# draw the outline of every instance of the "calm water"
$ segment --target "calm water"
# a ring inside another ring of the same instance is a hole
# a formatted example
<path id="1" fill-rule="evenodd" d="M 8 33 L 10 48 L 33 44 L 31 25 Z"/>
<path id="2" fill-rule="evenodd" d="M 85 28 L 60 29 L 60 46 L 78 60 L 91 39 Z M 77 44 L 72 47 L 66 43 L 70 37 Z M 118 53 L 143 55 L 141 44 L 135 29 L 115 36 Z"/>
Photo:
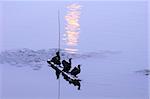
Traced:
<path id="1" fill-rule="evenodd" d="M 83 6 L 80 10 L 81 13 L 79 21 L 80 27 L 78 40 L 77 45 L 72 48 L 79 50 L 77 53 L 82 55 L 80 57 L 82 58 L 73 58 L 73 66 L 80 64 L 82 64 L 82 71 L 80 75 L 82 82 L 81 91 L 76 90 L 74 86 L 69 84 L 61 78 L 61 99 L 148 99 L 149 94 L 148 91 L 148 76 L 134 72 L 139 70 L 148 69 L 147 24 L 147 2 L 120 2 L 118 1 L 110 2 L 79 2 L 80 5 Z M 28 53 L 32 54 L 38 50 L 45 49 L 42 51 L 49 49 L 58 47 L 58 30 L 57 13 L 56 9 L 60 8 L 61 28 L 61 48 L 65 50 L 66 46 L 63 40 L 63 36 L 66 32 L 65 27 L 66 22 L 64 18 L 67 14 L 68 9 L 66 9 L 66 6 L 71 4 L 74 2 L 4 2 L 3 5 L 3 11 L 1 15 L 3 15 L 3 32 L 0 34 L 3 35 L 2 47 L 2 51 L 12 52 L 10 51 L 15 50 L 19 50 L 23 48 L 33 49 L 24 55 L 27 55 Z M 2 99 L 57 99 L 58 85 L 58 81 L 55 76 L 54 71 L 49 67 L 45 61 L 40 61 L 38 65 L 36 60 L 30 64 L 26 64 L 30 58 L 26 56 L 19 56 L 22 58 L 18 59 L 17 57 L 13 57 L 2 58 L 9 60 L 7 63 L 5 60 L 4 64 L 0 64 L 1 80 L 0 86 Z M 33 59 L 41 57 L 45 58 L 45 57 L 50 54 L 44 53 L 40 54 L 37 54 Z M 17 60 L 21 60 L 15 65 L 7 64 Z M 85 57 L 81 57 L 82 56 L 87 56 Z"/>

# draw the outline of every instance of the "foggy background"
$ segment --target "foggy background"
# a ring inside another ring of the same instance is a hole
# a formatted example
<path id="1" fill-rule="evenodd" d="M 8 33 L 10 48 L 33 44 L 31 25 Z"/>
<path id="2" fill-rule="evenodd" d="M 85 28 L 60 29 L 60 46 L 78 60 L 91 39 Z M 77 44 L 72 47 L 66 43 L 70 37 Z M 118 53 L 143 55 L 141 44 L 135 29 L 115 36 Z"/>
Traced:
<path id="1" fill-rule="evenodd" d="M 148 68 L 148 4 L 147 2 L 131 1 L 133 2 L 125 1 L 103 1 L 71 2 L 63 1 L 65 2 L 51 2 L 47 1 L 27 2 L 19 2 L 5 2 L 1 3 L 0 8 L 0 17 L 1 25 L 0 23 L 1 45 L 1 51 L 15 49 L 27 48 L 35 50 L 42 49 L 57 48 L 58 40 L 58 27 L 57 12 L 60 8 L 61 16 L 61 38 L 65 30 L 64 31 L 65 23 L 64 17 L 67 11 L 66 6 L 73 3 L 77 3 L 83 6 L 81 10 L 80 22 L 81 28 L 80 32 L 79 41 L 77 48 L 80 52 L 89 52 L 93 51 L 96 52 L 100 50 L 117 51 L 121 52 L 121 54 L 115 56 L 111 56 L 105 59 L 106 58 L 83 60 L 76 60 L 75 62 L 83 64 L 83 72 L 81 77 L 88 82 L 92 81 L 91 85 L 87 84 L 83 84 L 83 90 L 80 92 L 75 92 L 73 88 L 69 89 L 71 86 L 63 82 L 62 87 L 68 87 L 62 93 L 62 98 L 68 99 L 74 97 L 74 98 L 105 99 L 118 99 L 148 99 L 148 79 L 144 76 L 134 76 L 137 75 L 131 72 Z M 36 97 L 35 99 L 45 97 L 44 99 L 53 98 L 57 95 L 57 89 L 55 89 L 57 81 L 55 80 L 54 75 L 51 75 L 51 79 L 49 80 L 49 75 L 47 75 L 50 71 L 45 68 L 40 70 L 39 72 L 33 73 L 33 71 L 26 68 L 19 70 L 13 67 L 9 66 L 2 65 L 3 69 L 2 74 L 3 74 L 2 79 L 3 84 L 2 93 L 3 99 L 13 99 L 9 97 L 11 97 L 24 99 L 24 96 L 28 97 L 27 99 L 31 98 Z M 64 43 L 61 39 L 61 48 L 64 48 Z M 30 88 L 25 87 L 26 85 L 34 88 L 28 92 Z M 33 78 L 38 82 L 33 87 L 34 82 Z M 40 91 L 33 92 L 38 89 L 41 89 L 41 93 Z M 53 85 L 47 85 L 49 81 Z M 40 81 L 43 77 L 44 82 Z M 24 81 L 23 79 L 20 75 L 24 76 Z M 44 87 L 38 85 L 45 85 Z M 49 86 L 49 90 L 46 85 Z M 15 80 L 10 78 L 15 78 Z M 68 95 L 69 91 L 71 93 Z M 41 77 L 38 76 L 44 75 Z"/>

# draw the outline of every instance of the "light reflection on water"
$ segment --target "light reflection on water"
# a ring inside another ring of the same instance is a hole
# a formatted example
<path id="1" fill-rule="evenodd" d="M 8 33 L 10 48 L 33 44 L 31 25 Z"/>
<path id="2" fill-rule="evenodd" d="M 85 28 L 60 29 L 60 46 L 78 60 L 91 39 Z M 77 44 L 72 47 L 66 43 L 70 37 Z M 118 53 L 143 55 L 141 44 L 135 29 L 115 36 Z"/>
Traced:
<path id="1" fill-rule="evenodd" d="M 63 40 L 65 41 L 65 46 L 66 46 L 65 50 L 69 53 L 77 53 L 78 49 L 77 50 L 77 46 L 79 42 L 80 26 L 79 20 L 80 18 L 81 5 L 77 4 L 70 4 L 72 5 L 68 5 L 67 8 L 68 10 L 66 15 L 65 16 L 66 23 L 65 28 L 65 32 L 63 36 L 64 36 Z"/>

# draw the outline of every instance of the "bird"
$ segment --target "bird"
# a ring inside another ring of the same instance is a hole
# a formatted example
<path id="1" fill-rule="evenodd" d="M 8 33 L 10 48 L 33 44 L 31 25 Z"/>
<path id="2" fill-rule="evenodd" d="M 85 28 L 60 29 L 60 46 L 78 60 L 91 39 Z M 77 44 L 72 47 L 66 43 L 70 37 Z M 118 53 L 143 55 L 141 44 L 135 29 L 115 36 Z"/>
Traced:
<path id="1" fill-rule="evenodd" d="M 75 77 L 77 77 L 77 76 L 81 71 L 80 66 L 82 65 L 78 65 L 78 66 L 73 68 L 70 73 L 72 75 Z"/>
<path id="2" fill-rule="evenodd" d="M 51 59 L 51 63 L 52 62 L 57 65 L 61 65 L 59 52 L 60 51 L 56 52 L 56 56 L 55 56 Z"/>
<path id="3" fill-rule="evenodd" d="M 71 63 L 72 58 L 69 58 L 69 62 L 68 62 L 65 60 L 62 61 L 62 64 L 64 68 L 63 69 L 64 72 L 68 73 L 71 68 L 72 61 Z"/>

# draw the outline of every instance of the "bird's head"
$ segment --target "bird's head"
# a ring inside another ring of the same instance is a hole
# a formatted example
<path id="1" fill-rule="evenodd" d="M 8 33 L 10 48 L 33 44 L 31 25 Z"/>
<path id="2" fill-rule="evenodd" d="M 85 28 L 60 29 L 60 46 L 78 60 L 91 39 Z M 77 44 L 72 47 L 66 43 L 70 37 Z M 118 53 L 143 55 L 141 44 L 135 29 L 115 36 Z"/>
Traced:
<path id="1" fill-rule="evenodd" d="M 79 64 L 78 67 L 79 68 L 82 66 Z"/>
<path id="2" fill-rule="evenodd" d="M 59 55 L 59 51 L 58 52 L 57 50 L 56 55 Z"/>
<path id="3" fill-rule="evenodd" d="M 73 58 L 69 58 L 70 63 L 72 59 Z"/>

